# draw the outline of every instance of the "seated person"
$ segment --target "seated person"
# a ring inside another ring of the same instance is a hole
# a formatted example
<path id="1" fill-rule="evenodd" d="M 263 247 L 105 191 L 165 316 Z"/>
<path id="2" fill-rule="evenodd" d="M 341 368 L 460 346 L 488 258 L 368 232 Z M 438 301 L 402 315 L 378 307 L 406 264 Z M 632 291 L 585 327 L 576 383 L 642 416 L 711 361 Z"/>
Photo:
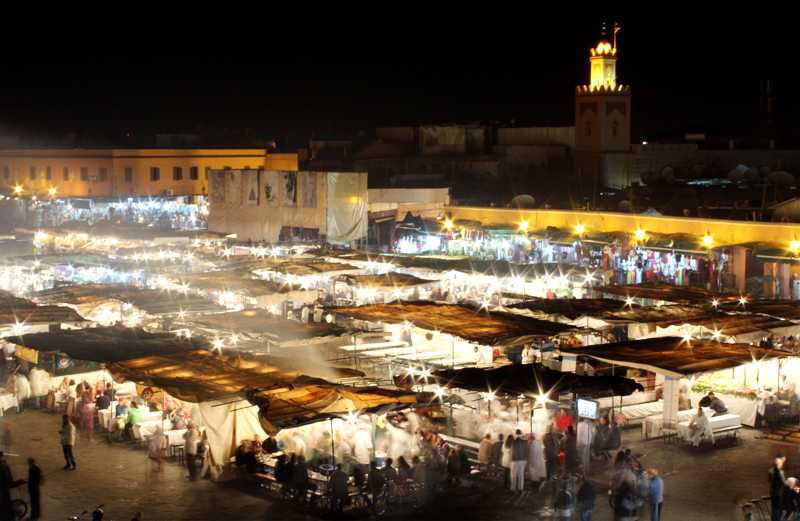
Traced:
<path id="1" fill-rule="evenodd" d="M 262 443 L 262 450 L 266 453 L 270 454 L 278 452 L 278 445 L 277 441 L 274 436 L 270 436 Z"/>
<path id="2" fill-rule="evenodd" d="M 728 410 L 723 401 L 717 397 L 715 395 L 712 391 L 707 394 L 711 401 L 708 407 L 715 412 L 712 416 L 720 416 L 728 413 Z"/>
<path id="3" fill-rule="evenodd" d="M 237 448 L 235 452 L 235 465 L 241 468 L 246 465 L 247 454 L 249 453 L 251 448 L 250 441 L 245 439 Z"/>
<path id="4" fill-rule="evenodd" d="M 181 430 L 186 429 L 188 424 L 186 418 L 184 410 L 181 408 L 177 408 L 171 416 L 171 420 L 173 423 L 173 430 Z"/>
<path id="5" fill-rule="evenodd" d="M 142 415 L 141 411 L 135 401 L 131 401 L 131 409 L 129 410 L 126 418 L 124 431 L 129 435 L 133 434 L 132 433 L 133 426 L 142 422 Z"/>
<path id="6" fill-rule="evenodd" d="M 245 455 L 245 466 L 247 474 L 263 473 L 263 467 L 261 463 L 258 458 L 258 454 L 256 448 L 254 444 L 250 444 L 250 449 Z"/>
<path id="7" fill-rule="evenodd" d="M 96 408 L 98 410 L 105 410 L 109 409 L 111 401 L 109 397 L 100 393 L 95 400 Z"/>
<path id="8" fill-rule="evenodd" d="M 116 389 L 113 388 L 113 383 L 109 381 L 104 392 L 103 393 L 104 395 L 109 397 L 112 402 L 116 399 Z"/>
<path id="9" fill-rule="evenodd" d="M 782 381 L 781 389 L 779 393 L 779 398 L 782 400 L 790 400 L 792 396 L 795 392 L 795 385 L 792 381 L 787 379 L 787 375 L 783 374 L 785 375 L 781 375 Z"/>
<path id="10" fill-rule="evenodd" d="M 556 415 L 553 422 L 553 432 L 558 434 L 562 434 L 568 427 L 573 425 L 573 418 L 568 414 L 567 409 L 561 408 Z"/>
<path id="11" fill-rule="evenodd" d="M 115 408 L 115 418 L 122 417 L 126 417 L 130 409 L 130 405 L 125 398 L 120 398 Z"/>

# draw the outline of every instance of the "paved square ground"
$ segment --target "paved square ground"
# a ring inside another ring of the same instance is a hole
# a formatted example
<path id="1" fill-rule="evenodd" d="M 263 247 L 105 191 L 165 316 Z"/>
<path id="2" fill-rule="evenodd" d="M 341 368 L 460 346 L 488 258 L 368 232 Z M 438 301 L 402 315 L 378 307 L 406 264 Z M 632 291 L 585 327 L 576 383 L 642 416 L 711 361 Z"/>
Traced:
<path id="1" fill-rule="evenodd" d="M 62 520 L 103 503 L 107 521 L 129 521 L 137 510 L 143 511 L 147 520 L 248 519 L 281 520 L 331 518 L 330 514 L 308 506 L 282 500 L 276 495 L 238 481 L 216 483 L 206 480 L 191 482 L 186 479 L 187 471 L 176 462 L 168 462 L 162 472 L 154 472 L 146 450 L 129 443 L 107 444 L 99 434 L 91 444 L 79 435 L 74 448 L 77 471 L 61 470 L 64 465 L 59 436 L 60 416 L 30 409 L 20 416 L 10 409 L 0 422 L 11 422 L 14 430 L 14 442 L 9 452 L 20 455 L 7 457 L 15 478 L 27 478 L 26 457 L 36 458 L 46 478 L 42 496 L 43 520 Z M 780 444 L 766 440 L 760 430 L 745 428 L 737 445 L 722 439 L 718 448 L 706 447 L 695 453 L 685 444 L 666 444 L 659 440 L 642 440 L 638 426 L 632 426 L 623 436 L 623 445 L 645 454 L 644 465 L 658 469 L 665 483 L 663 517 L 667 520 L 728 520 L 737 518 L 737 499 L 760 497 L 768 493 L 767 473 L 776 454 L 782 451 L 788 453 L 787 476 L 800 476 L 799 446 Z M 440 493 L 435 503 L 419 514 L 409 511 L 389 511 L 388 518 L 407 517 L 418 519 L 551 519 L 536 513 L 548 506 L 548 498 L 534 491 L 520 498 L 503 490 L 495 480 L 478 480 L 477 486 L 458 486 Z M 605 495 L 610 477 L 610 464 L 593 463 L 591 478 L 597 488 L 598 498 L 595 508 L 595 520 L 612 520 L 613 516 Z M 345 512 L 345 518 L 372 517 L 369 511 L 352 511 Z M 639 519 L 649 519 L 649 513 L 643 508 Z"/>

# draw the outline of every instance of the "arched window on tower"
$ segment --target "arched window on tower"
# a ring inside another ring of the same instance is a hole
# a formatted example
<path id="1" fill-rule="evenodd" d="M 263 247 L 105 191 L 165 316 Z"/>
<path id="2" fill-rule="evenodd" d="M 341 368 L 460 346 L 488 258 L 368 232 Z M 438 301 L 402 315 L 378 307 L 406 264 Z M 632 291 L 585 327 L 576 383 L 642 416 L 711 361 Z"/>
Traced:
<path id="1" fill-rule="evenodd" d="M 587 121 L 586 126 L 586 135 L 591 137 L 592 129 L 591 121 Z"/>
<path id="2" fill-rule="evenodd" d="M 612 126 L 612 136 L 616 137 L 618 134 L 618 123 L 616 122 L 614 122 Z"/>

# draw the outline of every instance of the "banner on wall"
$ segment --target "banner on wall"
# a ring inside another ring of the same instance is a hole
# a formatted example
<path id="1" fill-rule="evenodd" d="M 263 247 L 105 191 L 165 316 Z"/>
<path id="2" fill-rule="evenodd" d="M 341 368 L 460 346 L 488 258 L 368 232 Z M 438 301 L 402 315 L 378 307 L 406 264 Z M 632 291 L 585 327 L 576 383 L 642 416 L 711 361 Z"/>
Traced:
<path id="1" fill-rule="evenodd" d="M 211 202 L 215 204 L 223 204 L 225 201 L 225 173 L 220 171 L 212 172 L 211 185 Z"/>
<path id="2" fill-rule="evenodd" d="M 328 172 L 327 177 L 327 217 L 328 241 L 332 243 L 344 243 L 364 237 L 367 233 L 367 206 L 368 198 L 366 173 L 338 173 Z"/>
<path id="3" fill-rule="evenodd" d="M 262 173 L 264 180 L 263 196 L 264 204 L 268 206 L 277 206 L 278 202 L 279 186 L 279 173 L 276 171 L 266 171 Z"/>
<path id="4" fill-rule="evenodd" d="M 236 205 L 240 205 L 242 202 L 242 171 L 230 171 L 230 204 Z"/>
<path id="5" fill-rule="evenodd" d="M 256 171 L 245 172 L 246 178 L 246 200 L 248 205 L 258 205 L 259 197 L 259 193 L 258 172 Z"/>
<path id="6" fill-rule="evenodd" d="M 301 172 L 302 188 L 302 195 L 303 207 L 308 208 L 316 208 L 316 172 Z"/>
<path id="7" fill-rule="evenodd" d="M 291 171 L 287 171 L 283 173 L 284 190 L 283 195 L 283 206 L 288 207 L 296 207 L 297 199 L 297 172 Z"/>

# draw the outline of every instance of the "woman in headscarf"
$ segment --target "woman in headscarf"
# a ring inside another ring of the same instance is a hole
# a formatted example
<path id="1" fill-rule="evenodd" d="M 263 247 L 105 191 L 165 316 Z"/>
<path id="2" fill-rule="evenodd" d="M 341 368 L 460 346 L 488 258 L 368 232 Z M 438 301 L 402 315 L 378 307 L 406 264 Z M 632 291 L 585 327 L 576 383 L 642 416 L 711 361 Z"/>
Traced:
<path id="1" fill-rule="evenodd" d="M 90 393 L 84 386 L 78 385 L 78 389 L 83 389 L 79 396 L 80 400 L 77 408 L 79 413 L 79 421 L 80 427 L 84 434 L 88 438 L 90 442 L 93 441 L 94 427 L 94 415 L 95 409 L 93 405 L 93 401 Z"/>

